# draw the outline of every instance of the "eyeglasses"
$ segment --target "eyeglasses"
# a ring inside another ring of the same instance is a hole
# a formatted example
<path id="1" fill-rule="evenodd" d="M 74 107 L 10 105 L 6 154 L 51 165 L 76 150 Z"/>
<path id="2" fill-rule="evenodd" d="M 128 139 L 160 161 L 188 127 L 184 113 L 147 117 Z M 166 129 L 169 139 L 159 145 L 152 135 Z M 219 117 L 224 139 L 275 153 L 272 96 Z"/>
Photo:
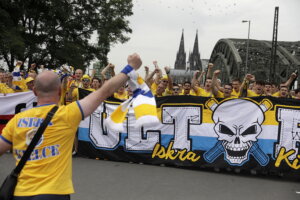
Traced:
<path id="1" fill-rule="evenodd" d="M 87 79 L 82 79 L 83 82 L 89 82 L 91 80 Z"/>
<path id="2" fill-rule="evenodd" d="M 174 91 L 179 91 L 179 88 L 173 88 Z"/>

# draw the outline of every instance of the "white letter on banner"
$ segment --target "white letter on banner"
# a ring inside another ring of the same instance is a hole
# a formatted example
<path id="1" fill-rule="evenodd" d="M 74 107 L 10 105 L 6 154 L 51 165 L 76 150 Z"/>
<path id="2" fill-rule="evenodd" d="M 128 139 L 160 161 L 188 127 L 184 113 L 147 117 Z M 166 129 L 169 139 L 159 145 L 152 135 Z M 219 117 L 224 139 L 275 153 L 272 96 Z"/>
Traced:
<path id="1" fill-rule="evenodd" d="M 128 130 L 127 128 L 128 137 L 129 138 L 125 139 L 125 144 L 126 150 L 131 150 L 136 151 L 140 150 L 141 151 L 145 151 L 147 150 L 152 151 L 156 143 L 160 142 L 160 135 L 161 131 L 156 129 L 160 128 L 158 126 L 154 127 L 148 127 L 136 128 L 135 126 L 135 122 L 136 120 L 132 108 L 130 111 L 129 109 L 128 120 L 128 126 L 127 124 Z"/>
<path id="2" fill-rule="evenodd" d="M 115 110 L 118 105 L 114 105 L 105 103 L 102 103 L 91 116 L 90 131 L 90 138 L 93 143 L 96 147 L 103 148 L 108 148 L 112 149 L 116 147 L 119 143 L 120 139 L 120 133 L 115 131 L 109 130 L 105 127 L 104 127 L 103 123 L 106 116 L 108 116 Z"/>
<path id="3" fill-rule="evenodd" d="M 191 140 L 189 139 L 190 131 L 190 125 L 200 125 L 202 121 L 202 107 L 198 106 L 188 106 L 184 107 L 176 106 L 163 106 L 162 109 L 162 123 L 165 124 L 173 124 L 174 142 L 173 148 L 176 149 L 187 149 L 187 151 L 190 151 L 191 147 Z M 169 128 L 168 131 L 172 131 Z M 164 130 L 163 134 L 166 134 Z"/>
<path id="4" fill-rule="evenodd" d="M 289 156 L 289 160 L 291 160 L 295 159 L 298 154 L 298 152 L 300 145 L 300 110 L 293 109 L 287 108 L 278 108 L 277 111 L 277 120 L 279 121 L 280 125 L 280 130 L 279 135 L 278 144 L 276 144 L 276 153 L 275 158 L 278 154 L 281 148 L 282 147 L 286 147 L 284 148 L 288 151 L 292 149 L 296 151 L 293 155 Z"/>

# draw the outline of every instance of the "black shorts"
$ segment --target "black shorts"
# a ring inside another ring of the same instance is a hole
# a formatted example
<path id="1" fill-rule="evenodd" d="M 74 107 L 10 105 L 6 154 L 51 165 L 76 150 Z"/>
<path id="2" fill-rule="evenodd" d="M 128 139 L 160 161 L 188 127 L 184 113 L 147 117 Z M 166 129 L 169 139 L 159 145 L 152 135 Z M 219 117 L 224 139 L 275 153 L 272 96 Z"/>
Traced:
<path id="1" fill-rule="evenodd" d="M 70 195 L 55 195 L 45 194 L 47 195 L 43 195 L 27 196 L 16 196 L 12 199 L 15 200 L 70 200 Z"/>

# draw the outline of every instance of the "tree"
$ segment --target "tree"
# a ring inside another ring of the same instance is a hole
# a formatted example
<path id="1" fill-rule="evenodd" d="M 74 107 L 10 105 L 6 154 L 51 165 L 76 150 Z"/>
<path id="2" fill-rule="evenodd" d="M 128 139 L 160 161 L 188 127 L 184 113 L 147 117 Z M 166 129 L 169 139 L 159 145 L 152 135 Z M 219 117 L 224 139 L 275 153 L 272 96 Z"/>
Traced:
<path id="1" fill-rule="evenodd" d="M 39 64 L 43 64 L 47 67 L 57 67 L 66 64 L 74 66 L 77 68 L 85 68 L 93 59 L 97 58 L 103 63 L 107 63 L 107 55 L 110 50 L 111 45 L 118 42 L 124 43 L 130 39 L 123 34 L 132 32 L 126 17 L 132 15 L 132 0 L 46 0 L 42 1 L 36 0 L 0 0 L 0 59 L 4 59 L 8 66 L 10 71 L 13 69 L 16 60 L 27 61 L 29 65 L 34 62 Z M 97 41 L 92 45 L 89 41 L 94 32 L 98 33 Z"/>

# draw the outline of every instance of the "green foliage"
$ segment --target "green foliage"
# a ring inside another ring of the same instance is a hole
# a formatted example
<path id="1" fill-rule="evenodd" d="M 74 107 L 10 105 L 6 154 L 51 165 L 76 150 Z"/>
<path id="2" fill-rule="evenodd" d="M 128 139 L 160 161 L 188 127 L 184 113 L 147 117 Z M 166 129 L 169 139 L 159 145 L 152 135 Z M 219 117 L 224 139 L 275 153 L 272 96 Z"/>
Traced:
<path id="1" fill-rule="evenodd" d="M 43 64 L 47 67 L 56 67 L 64 64 L 68 64 L 80 68 L 85 68 L 90 62 L 96 58 L 103 64 L 107 64 L 107 54 L 109 53 L 111 45 L 119 42 L 124 43 L 130 39 L 124 35 L 132 32 L 129 26 L 129 22 L 125 18 L 132 15 L 132 0 L 29 0 L 0 0 L 0 59 L 4 59 L 12 71 L 13 65 L 16 60 L 27 61 L 29 65 L 34 62 L 39 64 Z M 98 35 L 97 40 L 94 44 L 89 43 L 90 38 L 95 31 Z"/>

